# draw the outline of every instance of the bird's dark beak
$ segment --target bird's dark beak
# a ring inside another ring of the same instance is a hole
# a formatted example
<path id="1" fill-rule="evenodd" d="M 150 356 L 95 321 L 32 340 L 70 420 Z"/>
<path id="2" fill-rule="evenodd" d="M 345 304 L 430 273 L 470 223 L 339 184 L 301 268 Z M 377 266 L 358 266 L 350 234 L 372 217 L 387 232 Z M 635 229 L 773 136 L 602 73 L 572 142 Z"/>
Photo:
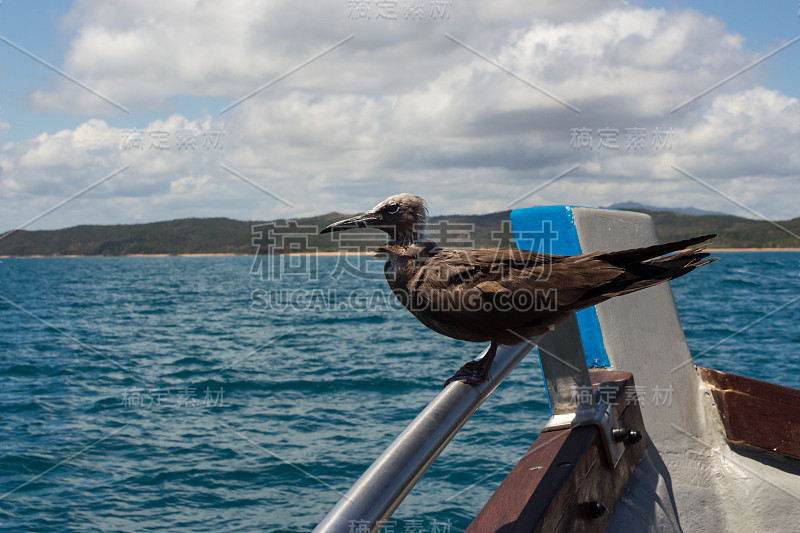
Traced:
<path id="1" fill-rule="evenodd" d="M 356 228 L 365 228 L 377 225 L 381 222 L 380 216 L 371 212 L 367 212 L 356 216 L 333 223 L 320 231 L 320 234 L 339 231 Z"/>

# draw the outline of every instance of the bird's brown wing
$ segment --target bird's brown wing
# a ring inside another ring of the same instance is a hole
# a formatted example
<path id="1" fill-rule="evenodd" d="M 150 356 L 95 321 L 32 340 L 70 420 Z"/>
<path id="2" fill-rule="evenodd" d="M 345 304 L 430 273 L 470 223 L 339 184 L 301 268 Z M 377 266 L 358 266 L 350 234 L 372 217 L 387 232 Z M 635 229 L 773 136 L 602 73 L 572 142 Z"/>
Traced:
<path id="1" fill-rule="evenodd" d="M 557 256 L 511 249 L 442 250 L 417 264 L 407 283 L 392 289 L 406 292 L 412 305 L 407 305 L 419 320 L 432 329 L 445 335 L 466 340 L 494 340 L 503 344 L 516 344 L 529 337 L 546 332 L 573 312 L 617 296 L 643 289 L 678 277 L 713 260 L 702 249 L 686 250 L 671 256 L 660 256 L 709 239 L 705 237 L 618 252 L 597 252 L 576 256 Z"/>
<path id="2" fill-rule="evenodd" d="M 480 283 L 515 278 L 539 278 L 546 277 L 552 266 L 563 261 L 565 256 L 554 255 L 508 248 L 481 248 L 479 249 L 442 249 L 434 255 L 419 260 L 418 269 L 410 285 L 414 289 L 445 287 L 455 289 L 460 289 Z"/>
<path id="3" fill-rule="evenodd" d="M 512 249 L 484 249 L 462 250 L 445 249 L 418 266 L 413 277 L 406 287 L 410 294 L 410 310 L 427 326 L 446 335 L 467 340 L 487 340 L 496 339 L 506 343 L 520 342 L 518 335 L 509 333 L 504 330 L 522 331 L 527 335 L 537 334 L 531 328 L 549 329 L 558 310 L 569 310 L 588 288 L 608 280 L 612 273 L 599 274 L 581 273 L 576 277 L 564 263 L 567 257 Z"/>

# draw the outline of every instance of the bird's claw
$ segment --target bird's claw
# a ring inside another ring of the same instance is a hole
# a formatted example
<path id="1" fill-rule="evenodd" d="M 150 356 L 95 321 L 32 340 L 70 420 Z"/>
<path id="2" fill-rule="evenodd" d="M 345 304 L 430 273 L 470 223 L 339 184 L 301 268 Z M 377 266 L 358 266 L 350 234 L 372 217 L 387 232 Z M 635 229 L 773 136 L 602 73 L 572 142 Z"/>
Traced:
<path id="1" fill-rule="evenodd" d="M 452 382 L 457 381 L 473 386 L 477 386 L 490 380 L 491 378 L 490 374 L 486 371 L 481 360 L 474 360 L 476 361 L 471 361 L 462 366 L 453 376 L 446 380 L 444 385 L 445 387 Z"/>

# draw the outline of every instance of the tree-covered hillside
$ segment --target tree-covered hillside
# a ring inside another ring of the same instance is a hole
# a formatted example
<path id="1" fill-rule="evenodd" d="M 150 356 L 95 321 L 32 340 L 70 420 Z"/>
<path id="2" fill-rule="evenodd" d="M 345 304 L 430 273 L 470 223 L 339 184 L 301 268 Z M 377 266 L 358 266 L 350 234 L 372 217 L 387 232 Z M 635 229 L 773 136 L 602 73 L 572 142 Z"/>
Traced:
<path id="1" fill-rule="evenodd" d="M 0 255 L 15 256 L 174 254 L 231 253 L 239 254 L 303 252 L 316 250 L 333 251 L 340 249 L 354 250 L 381 243 L 384 235 L 374 230 L 358 230 L 337 234 L 318 235 L 318 230 L 333 222 L 349 215 L 339 213 L 330 214 L 287 221 L 265 222 L 238 221 L 226 218 L 194 218 L 133 225 L 85 225 L 57 230 L 39 231 L 17 231 L 0 239 Z M 641 210 L 654 218 L 661 241 L 675 240 L 708 233 L 717 233 L 713 246 L 719 248 L 800 248 L 800 240 L 790 233 L 800 235 L 800 218 L 774 223 L 726 215 L 692 215 L 670 212 Z M 511 246 L 509 211 L 481 215 L 453 215 L 432 217 L 428 232 L 432 238 L 443 245 L 458 247 Z"/>

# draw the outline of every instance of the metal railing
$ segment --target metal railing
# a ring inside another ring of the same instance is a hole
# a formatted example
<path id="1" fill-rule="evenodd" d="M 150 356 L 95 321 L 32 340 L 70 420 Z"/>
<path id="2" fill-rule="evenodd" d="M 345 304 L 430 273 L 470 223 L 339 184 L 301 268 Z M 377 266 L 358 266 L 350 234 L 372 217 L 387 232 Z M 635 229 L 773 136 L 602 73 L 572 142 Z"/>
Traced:
<path id="1" fill-rule="evenodd" d="M 459 382 L 452 382 L 429 404 L 371 465 L 313 531 L 317 533 L 347 533 L 357 521 L 359 528 L 367 523 L 371 533 L 379 530 L 377 525 L 380 520 L 388 519 L 433 462 L 481 404 L 511 371 L 531 350 L 539 339 L 512 346 L 499 346 L 492 368 L 492 375 L 489 381 L 478 386 L 472 386 Z"/>
<path id="2" fill-rule="evenodd" d="M 424 473 L 475 411 L 513 369 L 535 346 L 539 345 L 540 359 L 552 414 L 545 431 L 585 425 L 597 425 L 602 431 L 604 448 L 612 465 L 616 464 L 622 452 L 622 444 L 613 440 L 612 433 L 617 422 L 616 412 L 607 405 L 597 404 L 591 392 L 592 387 L 577 318 L 573 314 L 545 336 L 513 346 L 499 346 L 491 371 L 491 380 L 476 387 L 459 382 L 450 383 L 411 423 L 389 446 L 365 472 L 315 529 L 315 533 L 347 533 L 356 525 L 361 529 L 367 523 L 371 533 L 377 531 L 379 521 L 388 519 Z M 582 398 L 576 391 L 589 390 L 588 398 Z"/>

